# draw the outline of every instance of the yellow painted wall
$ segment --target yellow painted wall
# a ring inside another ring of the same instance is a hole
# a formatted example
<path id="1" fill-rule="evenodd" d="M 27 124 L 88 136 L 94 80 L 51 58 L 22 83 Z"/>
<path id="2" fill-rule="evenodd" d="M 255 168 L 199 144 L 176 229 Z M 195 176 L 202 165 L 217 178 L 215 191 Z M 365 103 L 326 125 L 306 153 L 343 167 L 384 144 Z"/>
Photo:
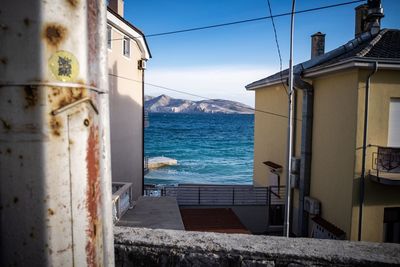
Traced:
<path id="1" fill-rule="evenodd" d="M 253 184 L 256 186 L 268 186 L 273 183 L 269 178 L 270 173 L 269 168 L 262 162 L 267 161 L 271 161 L 284 167 L 280 176 L 280 185 L 286 185 L 287 139 L 288 118 L 276 116 L 256 111 L 255 116 L 254 141 L 254 173 Z M 288 97 L 282 85 L 281 84 L 256 90 L 255 106 L 257 110 L 272 112 L 285 116 L 288 114 Z M 302 100 L 303 94 L 301 90 L 296 90 L 296 97 L 297 101 L 296 112 L 296 128 L 294 154 L 296 157 L 300 157 L 301 149 L 301 130 L 302 108 Z M 292 193 L 292 211 L 293 231 L 297 233 L 297 227 L 298 199 L 299 197 L 297 188 Z"/>
<path id="2" fill-rule="evenodd" d="M 310 193 L 311 197 L 318 199 L 321 203 L 321 216 L 346 232 L 347 237 L 350 235 L 352 210 L 351 205 L 355 158 L 354 153 L 356 142 L 357 104 L 357 89 L 358 84 L 357 71 L 353 70 L 317 78 L 313 80 L 314 90 L 314 108 L 311 183 Z"/>
<path id="3" fill-rule="evenodd" d="M 379 70 L 371 79 L 369 108 L 368 135 L 367 144 L 383 146 L 387 146 L 389 110 L 390 98 L 400 98 L 400 71 Z M 382 185 L 371 181 L 367 178 L 365 181 L 365 203 L 363 211 L 363 217 L 362 240 L 379 242 L 383 241 L 383 216 L 385 207 L 400 207 L 400 187 Z M 367 76 L 372 70 L 361 70 L 358 74 L 359 80 L 358 99 L 357 148 L 362 148 L 364 117 L 364 109 L 365 83 Z M 351 239 L 356 240 L 358 232 L 359 179 L 361 171 L 362 149 L 357 149 L 356 154 L 356 162 L 354 180 L 353 209 L 352 232 Z M 372 153 L 377 151 L 375 146 L 367 148 L 366 167 L 367 171 L 372 169 Z"/>
<path id="4" fill-rule="evenodd" d="M 364 106 L 364 93 L 366 76 L 371 71 L 354 69 L 317 78 L 312 81 L 315 89 L 314 96 L 313 143 L 310 196 L 321 201 L 321 216 L 346 232 L 346 238 L 356 240 L 358 228 L 358 199 L 359 179 L 361 167 L 361 153 Z M 268 178 L 268 168 L 261 162 L 269 160 L 282 165 L 284 169 L 281 174 L 281 184 L 285 184 L 286 176 L 287 119 L 262 113 L 256 111 L 255 118 L 254 164 L 254 186 L 267 186 L 271 184 Z M 368 144 L 386 146 L 388 134 L 388 119 L 390 98 L 400 98 L 400 73 L 395 71 L 380 71 L 373 77 L 370 94 L 370 109 L 368 135 Z M 383 242 L 383 215 L 385 207 L 400 207 L 400 192 L 398 187 L 380 185 L 366 178 L 364 215 L 363 222 L 363 240 Z M 287 116 L 287 96 L 280 84 L 256 90 L 256 109 L 274 112 Z M 300 157 L 301 137 L 301 91 L 299 91 L 297 112 L 298 116 L 297 126 L 295 155 Z M 294 220 L 292 225 L 295 229 L 297 220 L 298 196 L 298 190 L 294 189 L 292 199 Z M 372 152 L 377 151 L 374 146 L 367 149 L 367 170 L 372 169 Z"/>
<path id="5" fill-rule="evenodd" d="M 286 163 L 287 135 L 288 119 L 285 117 L 281 117 L 256 111 L 255 116 L 254 141 L 254 175 L 253 184 L 256 186 L 267 186 L 272 184 L 268 178 L 270 173 L 268 167 L 262 162 L 267 161 L 271 161 L 284 167 L 280 177 L 281 185 L 286 185 Z M 256 90 L 255 95 L 255 106 L 257 110 L 267 111 L 282 115 L 287 117 L 288 111 L 288 96 L 280 83 L 279 85 L 272 86 Z M 297 94 L 297 110 L 298 118 L 297 123 L 295 155 L 300 156 L 301 123 L 302 97 L 302 93 L 300 90 Z"/>
<path id="6" fill-rule="evenodd" d="M 111 147 L 112 175 L 113 181 L 128 182 L 133 183 L 133 193 L 135 200 L 141 195 L 142 185 L 142 159 L 143 155 L 142 146 L 142 71 L 138 69 L 138 62 L 141 58 L 141 53 L 138 46 L 134 40 L 130 40 L 130 58 L 123 55 L 123 40 L 116 40 L 112 42 L 112 47 L 108 51 L 108 65 L 109 73 L 135 80 L 140 82 L 137 82 L 119 77 L 109 76 L 110 90 L 110 113 L 111 135 Z M 124 37 L 122 33 L 112 27 L 112 39 L 121 39 Z"/>

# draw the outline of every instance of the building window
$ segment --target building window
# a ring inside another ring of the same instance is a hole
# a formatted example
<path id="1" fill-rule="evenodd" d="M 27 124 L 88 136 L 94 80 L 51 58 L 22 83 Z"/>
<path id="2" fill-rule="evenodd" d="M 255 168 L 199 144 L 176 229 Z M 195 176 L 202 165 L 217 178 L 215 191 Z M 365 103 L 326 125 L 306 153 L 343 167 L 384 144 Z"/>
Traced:
<path id="1" fill-rule="evenodd" d="M 388 142 L 388 146 L 391 147 L 400 147 L 400 133 L 399 135 L 400 129 L 400 99 L 396 98 L 392 98 L 390 101 L 389 112 Z"/>
<path id="2" fill-rule="evenodd" d="M 108 24 L 107 29 L 107 46 L 110 50 L 111 49 L 112 33 L 111 25 L 110 27 Z"/>
<path id="3" fill-rule="evenodd" d="M 130 55 L 130 39 L 128 37 L 124 37 L 123 42 L 123 55 L 129 57 Z"/>
<path id="4" fill-rule="evenodd" d="M 384 211 L 384 242 L 396 243 L 400 243 L 400 207 L 395 207 L 393 208 L 385 208 Z"/>

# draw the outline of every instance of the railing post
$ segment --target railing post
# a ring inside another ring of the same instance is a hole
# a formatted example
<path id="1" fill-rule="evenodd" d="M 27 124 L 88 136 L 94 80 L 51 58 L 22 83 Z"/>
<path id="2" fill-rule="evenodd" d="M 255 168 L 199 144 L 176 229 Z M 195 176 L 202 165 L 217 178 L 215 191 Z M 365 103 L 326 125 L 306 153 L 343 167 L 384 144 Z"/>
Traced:
<path id="1" fill-rule="evenodd" d="M 200 196 L 201 192 L 201 188 L 199 186 L 198 189 L 198 205 L 200 205 L 201 201 L 201 197 Z"/>
<path id="2" fill-rule="evenodd" d="M 270 217 L 271 201 L 271 187 L 267 187 L 267 191 L 266 189 L 267 195 L 267 233 L 269 230 L 270 221 Z"/>
<path id="3" fill-rule="evenodd" d="M 235 189 L 236 188 L 232 187 L 232 205 L 236 204 L 235 203 Z"/>

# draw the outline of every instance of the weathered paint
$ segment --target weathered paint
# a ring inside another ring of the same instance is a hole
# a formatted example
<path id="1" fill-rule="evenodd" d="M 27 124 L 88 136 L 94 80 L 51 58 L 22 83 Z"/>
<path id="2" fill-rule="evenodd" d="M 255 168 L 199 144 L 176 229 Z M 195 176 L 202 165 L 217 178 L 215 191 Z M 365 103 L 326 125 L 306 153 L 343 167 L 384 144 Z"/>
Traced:
<path id="1" fill-rule="evenodd" d="M 99 101 L 99 86 L 106 92 L 106 82 L 105 46 L 99 43 L 105 42 L 105 22 L 105 3 L 99 1 L 62 0 L 58 1 L 34 1 L 30 7 L 30 12 L 26 13 L 26 3 L 22 0 L 6 0 L 2 5 L 2 14 L 0 18 L 0 38 L 2 42 L 0 49 L 0 171 L 1 175 L 0 198 L 1 219 L 0 230 L 0 266 L 15 265 L 28 266 L 33 263 L 42 266 L 113 266 L 112 238 L 112 222 L 111 211 L 103 200 L 111 198 L 111 188 L 105 189 L 110 184 L 110 177 L 102 168 L 108 164 L 102 161 L 109 158 L 101 133 L 110 126 L 101 124 L 108 121 L 100 117 L 108 110 L 100 105 L 107 101 Z M 51 71 L 49 61 L 53 55 L 59 55 L 64 50 L 75 57 L 79 63 L 76 75 L 66 83 Z M 88 13 L 89 3 L 97 9 L 89 24 Z M 88 36 L 95 36 L 95 44 L 89 49 Z M 102 99 L 109 97 L 103 93 Z"/>
<path id="2" fill-rule="evenodd" d="M 99 186 L 100 188 L 99 173 L 99 143 L 98 128 L 92 125 L 89 129 L 89 134 L 87 144 L 87 154 L 86 158 L 87 164 L 87 195 L 86 202 L 88 213 L 88 225 L 87 232 L 88 238 L 86 248 L 87 258 L 87 262 L 88 266 L 97 266 L 96 255 L 96 249 L 97 231 L 99 222 L 98 213 L 98 208 L 100 201 L 100 193 Z"/>
<path id="3" fill-rule="evenodd" d="M 68 31 L 66 27 L 60 24 L 56 23 L 50 23 L 45 25 L 44 24 L 43 33 L 43 37 L 45 41 L 46 44 L 53 48 L 58 48 L 63 41 L 67 38 L 67 35 Z"/>
<path id="4" fill-rule="evenodd" d="M 77 8 L 80 3 L 80 1 L 78 0 L 67 0 L 68 4 L 73 8 Z"/>
<path id="5" fill-rule="evenodd" d="M 26 103 L 25 108 L 27 108 L 32 107 L 36 105 L 38 101 L 38 92 L 37 87 L 31 85 L 28 85 L 24 86 L 24 96 Z"/>

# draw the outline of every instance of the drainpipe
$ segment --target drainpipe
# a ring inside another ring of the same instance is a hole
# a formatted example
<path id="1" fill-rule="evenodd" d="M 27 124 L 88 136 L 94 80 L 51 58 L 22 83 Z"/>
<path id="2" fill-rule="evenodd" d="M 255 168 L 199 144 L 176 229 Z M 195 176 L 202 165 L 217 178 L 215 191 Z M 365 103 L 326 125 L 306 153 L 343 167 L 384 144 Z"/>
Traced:
<path id="1" fill-rule="evenodd" d="M 111 204 L 111 193 L 109 141 L 108 97 L 106 39 L 106 11 L 105 2 L 100 0 L 74 1 L 30 1 L 28 12 L 26 0 L 7 0 L 2 2 L 0 21 L 0 220 L 0 266 L 28 266 L 32 265 L 49 266 L 113 266 L 114 262 Z"/>
<path id="2" fill-rule="evenodd" d="M 304 198 L 310 194 L 311 167 L 312 153 L 312 141 L 313 119 L 313 109 L 314 89 L 312 85 L 302 80 L 300 75 L 301 71 L 297 69 L 294 74 L 295 86 L 299 89 L 303 90 L 302 120 L 301 149 L 300 181 L 299 182 L 299 197 L 298 222 L 298 228 L 302 237 L 308 237 L 308 213 L 304 209 Z"/>
<path id="3" fill-rule="evenodd" d="M 368 119 L 369 98 L 370 82 L 371 78 L 378 70 L 378 62 L 374 62 L 374 70 L 368 75 L 366 83 L 364 105 L 364 118 L 363 135 L 362 158 L 362 165 L 359 191 L 360 189 L 359 202 L 359 211 L 358 234 L 358 241 L 361 241 L 362 237 L 362 226 L 363 206 L 365 195 L 365 180 L 366 158 L 367 141 Z"/>
<path id="4" fill-rule="evenodd" d="M 145 77 L 145 69 L 142 69 L 142 197 L 144 194 L 144 159 L 145 153 L 144 149 L 145 149 L 144 145 L 145 123 L 145 98 L 144 93 L 145 83 L 144 85 Z"/>

